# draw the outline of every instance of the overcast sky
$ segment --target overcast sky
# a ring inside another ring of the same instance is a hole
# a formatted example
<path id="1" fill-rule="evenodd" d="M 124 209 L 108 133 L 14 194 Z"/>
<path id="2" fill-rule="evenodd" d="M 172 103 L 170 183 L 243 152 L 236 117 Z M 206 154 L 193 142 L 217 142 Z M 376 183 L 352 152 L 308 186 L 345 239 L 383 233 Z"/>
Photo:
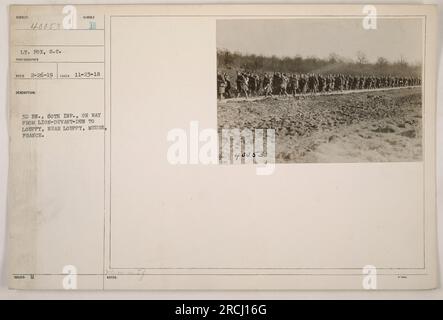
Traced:
<path id="1" fill-rule="evenodd" d="M 422 62 L 422 20 L 417 18 L 398 19 L 378 18 L 376 30 L 364 30 L 361 19 L 350 18 L 336 19 L 310 19 L 268 19 L 252 20 L 238 19 L 217 21 L 217 48 L 222 48 L 244 53 L 293 57 L 298 54 L 304 57 L 313 56 L 321 58 L 328 57 L 331 52 L 347 58 L 355 59 L 358 51 L 363 51 L 372 63 L 381 56 L 391 61 L 395 61 L 402 57 L 411 63 Z"/>

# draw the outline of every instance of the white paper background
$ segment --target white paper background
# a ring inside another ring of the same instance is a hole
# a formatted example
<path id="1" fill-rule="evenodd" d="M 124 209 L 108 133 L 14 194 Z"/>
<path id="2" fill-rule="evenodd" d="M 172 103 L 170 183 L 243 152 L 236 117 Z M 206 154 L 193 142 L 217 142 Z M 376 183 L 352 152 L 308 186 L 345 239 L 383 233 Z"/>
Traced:
<path id="1" fill-rule="evenodd" d="M 300 292 L 206 292 L 202 291 L 187 292 L 183 291 L 177 292 L 39 292 L 11 291 L 7 290 L 6 251 L 6 217 L 7 171 L 8 161 L 7 144 L 8 140 L 6 126 L 7 120 L 7 101 L 8 37 L 8 5 L 24 3 L 29 4 L 48 4 L 67 3 L 63 1 L 11 1 L 5 0 L 0 7 L 0 42 L 0 163 L 0 298 L 5 299 L 30 298 L 96 298 L 169 299 L 237 299 L 280 299 L 315 298 L 319 299 L 336 298 L 378 298 L 443 298 L 443 288 L 431 291 L 391 292 L 346 292 L 342 291 L 328 292 Z M 439 190 L 443 180 L 442 142 L 443 132 L 443 107 L 441 101 L 443 94 L 442 86 L 437 87 L 441 89 L 438 93 L 437 122 L 437 143 L 438 147 L 437 154 L 438 173 L 437 190 Z M 133 1 L 114 0 L 100 1 L 84 1 L 76 0 L 76 4 L 93 4 L 132 3 Z M 440 4 L 439 11 L 440 21 L 443 20 L 443 3 L 439 1 L 408 1 L 412 3 L 435 3 Z M 442 212 L 443 198 L 443 193 L 437 191 L 438 213 Z M 239 1 L 207 1 L 203 3 L 235 3 Z M 277 1 L 245 1 L 241 3 L 272 3 Z M 443 241 L 440 236 L 439 245 L 440 258 L 443 253 Z M 440 61 L 442 60 L 441 39 L 438 45 Z M 368 3 L 365 1 L 343 1 L 343 3 Z M 443 224 L 439 218 L 439 233 L 443 232 Z M 442 78 L 442 67 L 439 62 L 439 78 Z M 156 3 L 153 1 L 144 1 L 138 0 L 137 3 Z M 283 1 L 287 3 L 303 3 L 303 1 Z M 372 4 L 384 3 L 387 1 L 372 1 Z M 323 3 L 337 3 L 333 1 L 317 1 Z M 405 1 L 392 1 L 388 3 L 405 3 Z M 177 0 L 173 3 L 185 3 L 190 2 Z M 443 29 L 440 24 L 439 30 L 441 35 Z M 443 272 L 440 264 L 440 275 Z M 163 4 L 172 1 L 164 1 Z"/>

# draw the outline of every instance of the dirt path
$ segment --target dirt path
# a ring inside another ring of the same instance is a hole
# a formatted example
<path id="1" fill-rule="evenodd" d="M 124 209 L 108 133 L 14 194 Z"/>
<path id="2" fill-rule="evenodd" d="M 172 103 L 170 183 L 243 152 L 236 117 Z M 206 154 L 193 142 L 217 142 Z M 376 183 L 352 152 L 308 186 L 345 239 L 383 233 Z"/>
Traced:
<path id="1" fill-rule="evenodd" d="M 316 162 L 419 161 L 422 156 L 422 123 L 421 92 L 420 88 L 402 88 L 402 90 L 385 90 L 358 92 L 350 92 L 344 95 L 332 95 L 308 96 L 304 99 L 285 99 L 269 98 L 252 101 L 246 100 L 229 103 L 218 103 L 218 128 L 276 129 L 276 162 Z"/>
<path id="2" fill-rule="evenodd" d="M 409 87 L 404 87 L 382 88 L 370 89 L 354 90 L 338 91 L 326 92 L 316 93 L 296 94 L 295 96 L 289 95 L 287 97 L 283 96 L 275 96 L 269 97 L 261 96 L 255 97 L 257 96 L 250 97 L 247 99 L 243 97 L 237 98 L 230 98 L 217 101 L 220 103 L 226 103 L 246 101 L 256 101 L 263 100 L 269 98 L 282 99 L 280 100 L 287 99 L 304 97 L 321 96 L 340 95 L 356 93 L 373 92 L 384 91 L 397 90 L 415 88 L 419 88 L 422 86 L 407 86 Z"/>

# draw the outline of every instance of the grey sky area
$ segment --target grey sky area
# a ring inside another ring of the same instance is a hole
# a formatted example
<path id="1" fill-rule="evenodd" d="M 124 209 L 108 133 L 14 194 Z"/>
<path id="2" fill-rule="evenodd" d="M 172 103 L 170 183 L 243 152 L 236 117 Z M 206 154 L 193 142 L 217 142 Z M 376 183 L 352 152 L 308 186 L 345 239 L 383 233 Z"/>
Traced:
<path id="1" fill-rule="evenodd" d="M 217 48 L 251 54 L 258 54 L 267 56 L 292 57 L 298 55 L 304 57 L 315 56 L 319 58 L 327 58 L 332 52 L 346 58 L 355 59 L 358 51 L 364 52 L 371 63 L 379 57 L 383 57 L 392 62 L 399 60 L 402 56 L 408 63 L 421 63 L 423 54 L 422 49 L 422 20 L 418 18 L 378 18 L 376 30 L 367 30 L 363 28 L 362 19 L 349 18 L 337 19 L 310 19 L 287 19 L 217 20 Z"/>

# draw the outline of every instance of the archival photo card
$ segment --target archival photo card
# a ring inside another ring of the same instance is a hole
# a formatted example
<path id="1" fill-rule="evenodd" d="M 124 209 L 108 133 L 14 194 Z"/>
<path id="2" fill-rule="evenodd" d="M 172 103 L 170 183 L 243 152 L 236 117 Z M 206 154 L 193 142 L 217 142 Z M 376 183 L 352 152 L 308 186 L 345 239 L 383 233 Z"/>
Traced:
<path id="1" fill-rule="evenodd" d="M 15 6 L 10 7 L 9 120 L 8 243 L 9 287 L 14 289 L 101 290 L 372 290 L 429 289 L 438 286 L 436 218 L 436 99 L 437 7 L 425 5 L 69 5 Z"/>

